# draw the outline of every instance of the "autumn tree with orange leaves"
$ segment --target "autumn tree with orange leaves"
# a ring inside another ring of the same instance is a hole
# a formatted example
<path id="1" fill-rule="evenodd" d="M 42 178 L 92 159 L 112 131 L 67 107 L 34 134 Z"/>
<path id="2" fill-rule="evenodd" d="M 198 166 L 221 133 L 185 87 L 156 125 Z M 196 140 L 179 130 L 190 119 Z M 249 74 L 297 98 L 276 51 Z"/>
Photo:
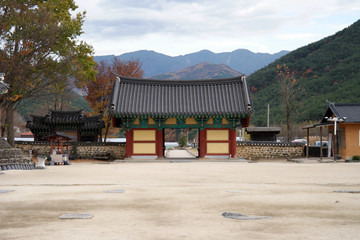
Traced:
<path id="1" fill-rule="evenodd" d="M 100 114 L 106 123 L 106 128 L 104 136 L 106 142 L 107 135 L 109 130 L 111 117 L 109 114 L 108 109 L 113 87 L 117 76 L 122 76 L 139 78 L 143 77 L 143 71 L 139 60 L 129 61 L 121 61 L 114 57 L 113 61 L 109 64 L 104 61 L 102 61 L 97 65 L 96 69 L 98 73 L 96 77 L 96 80 L 86 84 L 84 88 L 85 93 L 85 98 L 90 104 L 90 105 L 94 111 L 94 114 Z"/>
<path id="2" fill-rule="evenodd" d="M 280 94 L 282 102 L 282 106 L 285 114 L 286 125 L 287 137 L 287 141 L 292 141 L 292 130 L 294 123 L 294 118 L 295 112 L 297 105 L 297 100 L 301 91 L 300 90 L 295 74 L 289 70 L 286 64 L 282 65 L 277 65 L 277 70 L 278 78 L 280 85 Z"/>
<path id="3" fill-rule="evenodd" d="M 13 117 L 15 111 L 25 99 L 35 99 L 44 95 L 44 91 L 57 84 L 67 85 L 73 82 L 79 85 L 94 79 L 96 74 L 94 70 L 93 51 L 92 47 L 85 42 L 80 40 L 79 36 L 83 33 L 82 27 L 85 19 L 85 12 L 77 12 L 77 6 L 74 0 L 0 0 L 0 72 L 5 73 L 5 81 L 9 86 L 8 92 L 2 96 L 0 103 L 5 111 L 6 119 L 7 141 L 14 147 L 14 122 Z"/>

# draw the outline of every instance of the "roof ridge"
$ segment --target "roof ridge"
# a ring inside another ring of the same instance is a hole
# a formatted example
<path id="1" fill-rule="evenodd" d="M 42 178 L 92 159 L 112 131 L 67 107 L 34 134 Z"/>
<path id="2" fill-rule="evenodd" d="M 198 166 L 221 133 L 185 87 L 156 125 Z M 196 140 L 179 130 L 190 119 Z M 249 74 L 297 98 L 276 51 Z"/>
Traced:
<path id="1" fill-rule="evenodd" d="M 83 109 L 80 110 L 66 111 L 50 110 L 48 110 L 52 113 L 50 114 L 77 114 L 75 113 L 81 114 L 83 111 Z"/>
<path id="2" fill-rule="evenodd" d="M 160 79 L 136 78 L 121 76 L 117 76 L 120 78 L 120 82 L 139 84 L 163 85 L 196 85 L 217 84 L 223 84 L 237 82 L 241 81 L 242 77 L 246 76 L 245 75 L 241 75 L 239 76 L 230 78 L 208 79 L 204 79 L 182 80 Z"/>
<path id="3" fill-rule="evenodd" d="M 333 103 L 333 104 L 335 107 L 338 106 L 360 106 L 360 103 Z"/>

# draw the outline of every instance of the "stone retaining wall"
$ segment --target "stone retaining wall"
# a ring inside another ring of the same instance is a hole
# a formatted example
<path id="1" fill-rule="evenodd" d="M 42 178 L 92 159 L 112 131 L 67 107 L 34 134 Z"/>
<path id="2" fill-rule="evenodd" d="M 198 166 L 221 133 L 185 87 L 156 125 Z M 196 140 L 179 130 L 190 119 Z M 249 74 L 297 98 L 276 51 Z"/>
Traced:
<path id="1" fill-rule="evenodd" d="M 250 160 L 263 159 L 275 159 L 298 158 L 303 156 L 303 145 L 298 143 L 286 143 L 264 142 L 246 141 L 246 142 L 237 142 L 237 157 L 243 157 Z M 70 155 L 74 155 L 77 158 L 85 158 L 92 159 L 95 153 L 102 153 L 106 152 L 110 153 L 110 159 L 124 159 L 126 150 L 125 143 L 99 143 L 79 142 L 77 143 L 70 143 L 69 149 Z M 35 150 L 38 155 L 50 156 L 50 142 L 16 142 L 15 146 L 27 154 L 31 150 Z"/>
<path id="2" fill-rule="evenodd" d="M 69 150 L 69 156 L 75 156 L 78 160 L 79 158 L 86 159 L 84 158 L 90 159 L 94 159 L 94 154 L 99 153 L 110 153 L 110 159 L 125 159 L 125 153 L 126 149 L 125 147 L 125 143 L 107 143 L 85 142 L 79 142 L 75 143 L 70 143 Z M 29 152 L 29 150 L 36 151 L 36 154 L 41 155 L 49 156 L 51 149 L 50 142 L 28 142 L 22 141 L 24 142 L 17 141 L 15 143 L 15 147 L 21 149 L 25 152 Z"/>
<path id="3" fill-rule="evenodd" d="M 0 170 L 21 169 L 34 169 L 35 165 L 30 156 L 23 155 L 21 149 L 12 148 L 10 149 L 0 149 Z"/>
<path id="4" fill-rule="evenodd" d="M 246 141 L 242 142 L 237 142 L 237 157 L 243 157 L 248 160 L 265 159 L 279 159 L 298 158 L 303 156 L 303 152 L 304 146 L 300 143 L 285 143 L 267 142 Z"/>
<path id="5" fill-rule="evenodd" d="M 35 168 L 35 165 L 30 155 L 28 154 L 23 154 L 22 150 L 21 149 L 13 148 L 8 144 L 4 138 L 0 138 L 0 170 L 22 169 L 24 170 L 33 169 Z"/>

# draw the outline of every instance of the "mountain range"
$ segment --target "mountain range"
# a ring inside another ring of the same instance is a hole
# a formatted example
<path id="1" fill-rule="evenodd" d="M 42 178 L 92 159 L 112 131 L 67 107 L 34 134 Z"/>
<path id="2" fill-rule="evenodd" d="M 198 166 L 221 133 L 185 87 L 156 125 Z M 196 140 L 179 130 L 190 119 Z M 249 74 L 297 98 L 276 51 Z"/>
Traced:
<path id="1" fill-rule="evenodd" d="M 244 75 L 223 64 L 200 63 L 194 66 L 188 67 L 184 69 L 177 71 L 153 76 L 150 78 L 159 79 L 165 79 L 180 80 L 203 79 L 229 78 L 241 75 Z"/>
<path id="2" fill-rule="evenodd" d="M 281 51 L 275 54 L 263 53 L 255 53 L 245 49 L 239 49 L 231 52 L 215 53 L 208 50 L 204 50 L 197 52 L 173 57 L 153 51 L 144 50 L 126 53 L 118 56 L 113 55 L 99 56 L 95 56 L 94 59 L 97 63 L 104 59 L 105 62 L 110 61 L 115 57 L 121 60 L 127 61 L 130 60 L 140 60 L 142 64 L 142 68 L 144 71 L 144 77 L 151 77 L 157 75 L 181 70 L 185 68 L 199 64 L 204 62 L 216 64 L 224 64 L 237 71 L 248 75 L 265 66 L 288 53 L 288 51 Z"/>

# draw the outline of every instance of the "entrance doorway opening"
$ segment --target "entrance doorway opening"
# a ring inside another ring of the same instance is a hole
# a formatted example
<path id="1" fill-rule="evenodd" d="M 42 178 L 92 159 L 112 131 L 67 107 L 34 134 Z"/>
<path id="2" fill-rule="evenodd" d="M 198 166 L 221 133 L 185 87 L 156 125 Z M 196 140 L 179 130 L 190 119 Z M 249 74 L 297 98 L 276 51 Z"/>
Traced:
<path id="1" fill-rule="evenodd" d="M 169 158 L 197 158 L 199 155 L 198 147 L 199 145 L 199 133 L 198 129 L 164 129 L 164 157 Z"/>

